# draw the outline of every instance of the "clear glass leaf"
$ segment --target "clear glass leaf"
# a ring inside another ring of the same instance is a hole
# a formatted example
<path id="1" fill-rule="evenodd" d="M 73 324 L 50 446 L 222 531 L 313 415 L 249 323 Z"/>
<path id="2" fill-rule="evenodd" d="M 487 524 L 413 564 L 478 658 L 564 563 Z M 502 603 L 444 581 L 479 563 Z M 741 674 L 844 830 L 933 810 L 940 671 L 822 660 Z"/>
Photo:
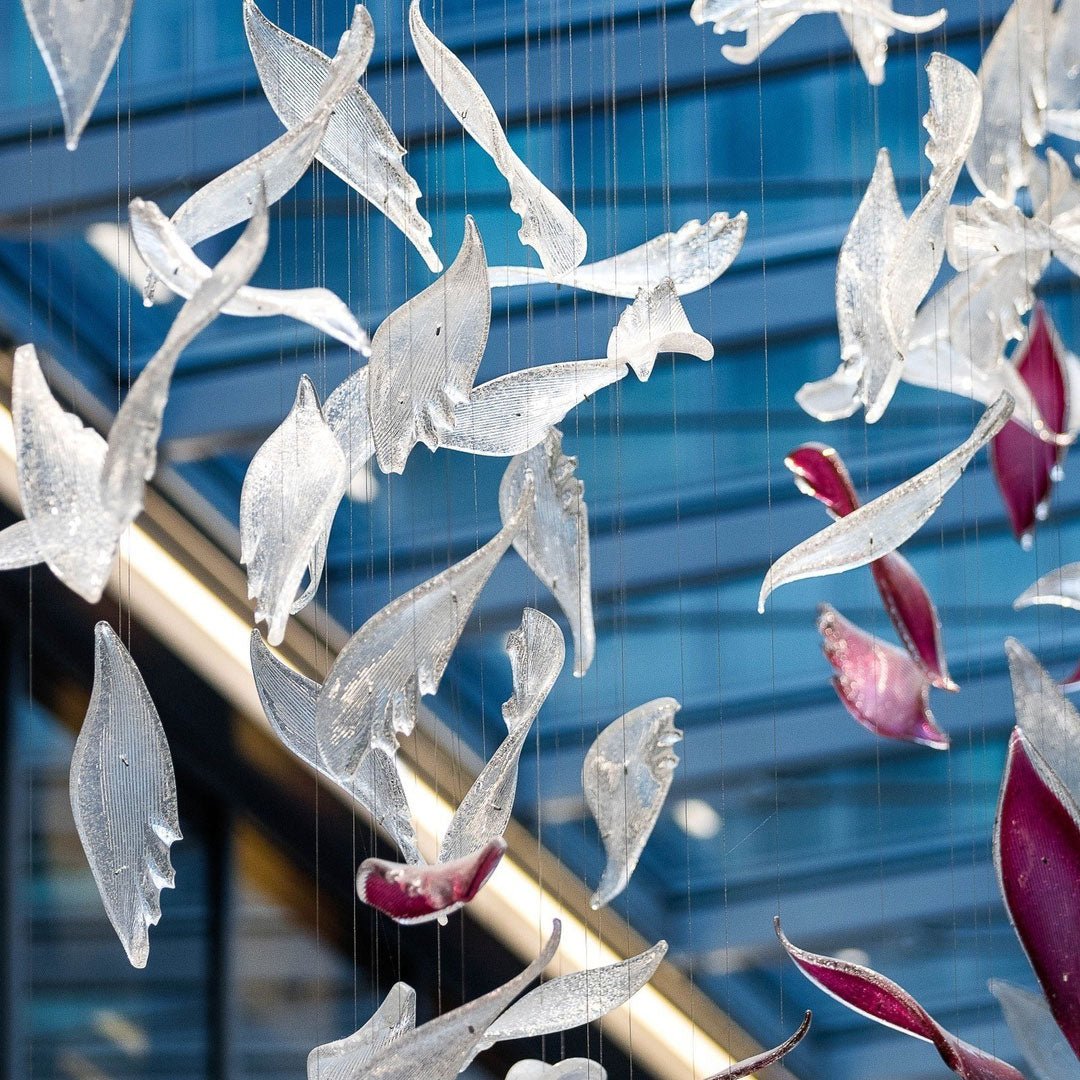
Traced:
<path id="1" fill-rule="evenodd" d="M 915 476 L 835 522 L 789 551 L 773 563 L 766 576 L 759 595 L 758 611 L 762 613 L 767 598 L 775 588 L 802 579 L 841 573 L 872 562 L 894 551 L 928 520 L 974 456 L 1007 422 L 1013 410 L 1012 399 L 1003 394 L 982 416 L 971 436 L 948 454 Z"/>
<path id="2" fill-rule="evenodd" d="M 1014 608 L 1019 609 L 1041 604 L 1052 604 L 1080 611 L 1080 562 L 1063 565 L 1043 576 L 1021 594 L 1014 602 Z"/>
<path id="3" fill-rule="evenodd" d="M 1036 1080 L 1080 1080 L 1080 1064 L 1056 1023 L 1042 994 L 1026 990 L 999 979 L 990 979 L 989 987 L 999 1003 L 1013 1038 L 1030 1067 Z"/>
<path id="4" fill-rule="evenodd" d="M 371 1063 L 376 1058 L 402 1037 L 415 1029 L 416 993 L 406 982 L 396 982 L 378 1009 L 366 1023 L 351 1036 L 313 1048 L 307 1059 L 307 1080 L 356 1080 Z"/>
<path id="5" fill-rule="evenodd" d="M 807 1010 L 798 1029 L 781 1044 L 732 1065 L 711 1077 L 709 1080 L 738 1080 L 756 1073 L 782 1059 L 802 1041 L 809 1029 L 812 1017 L 811 1011 Z"/>
<path id="6" fill-rule="evenodd" d="M 551 427 L 541 443 L 526 453 L 513 458 L 502 478 L 499 494 L 500 512 L 505 522 L 517 505 L 527 477 L 531 476 L 536 492 L 533 506 L 529 508 L 523 528 L 514 539 L 514 547 L 540 581 L 551 591 L 570 624 L 575 646 L 574 676 L 582 677 L 591 665 L 595 648 L 595 633 L 592 610 L 588 515 L 583 482 L 574 475 L 578 459 L 562 454 L 562 433 Z"/>
<path id="7" fill-rule="evenodd" d="M 70 798 L 77 829 L 106 910 L 133 967 L 146 967 L 149 950 L 148 927 L 161 919 L 160 890 L 174 887 L 175 879 L 169 856 L 170 845 L 182 838 L 178 820 L 175 778 L 169 748 L 154 704 L 130 655 L 107 623 L 99 622 L 95 628 L 95 675 L 90 704 L 74 749 L 70 774 Z"/>
<path id="8" fill-rule="evenodd" d="M 1076 0 L 1061 0 L 1054 18 L 1047 60 L 1047 87 L 1048 107 L 1046 117 L 1048 130 L 1064 138 L 1080 141 L 1080 2 Z"/>
<path id="9" fill-rule="evenodd" d="M 43 556 L 39 550 L 31 527 L 28 521 L 22 520 L 0 531 L 0 570 L 18 569 L 31 566 L 43 561 Z"/>
<path id="10" fill-rule="evenodd" d="M 672 698 L 660 698 L 633 709 L 604 729 L 589 749 L 582 769 L 582 782 L 587 805 L 598 826 L 607 857 L 601 881 L 589 904 L 595 910 L 606 905 L 626 887 L 659 816 L 673 779 L 673 772 L 679 761 L 671 747 L 683 738 L 672 722 L 681 705 Z"/>
<path id="11" fill-rule="evenodd" d="M 34 39 L 47 68 L 62 111 L 67 149 L 75 150 L 114 65 L 129 26 L 134 0 L 23 0 L 23 8 Z"/>
<path id="12" fill-rule="evenodd" d="M 367 394 L 372 433 L 380 466 L 385 472 L 402 473 L 412 447 L 419 441 L 435 451 L 446 431 L 453 427 L 455 409 L 467 401 L 487 343 L 491 314 L 490 290 L 487 281 L 487 266 L 482 240 L 471 216 L 466 216 L 464 237 L 458 255 L 443 276 L 389 315 L 375 332 L 368 372 Z"/>
<path id="13" fill-rule="evenodd" d="M 506 1080 L 607 1080 L 607 1071 L 599 1064 L 589 1059 L 579 1058 L 570 1058 L 556 1064 L 547 1064 L 538 1060 L 524 1060 L 514 1064 L 506 1075 Z"/>
<path id="14" fill-rule="evenodd" d="M 597 262 L 579 266 L 560 277 L 549 277 L 544 270 L 525 266 L 493 266 L 488 269 L 491 288 L 549 283 L 562 284 L 596 293 L 629 299 L 635 298 L 642 289 L 651 290 L 664 278 L 671 278 L 680 297 L 706 288 L 725 272 L 742 248 L 747 226 L 747 215 L 743 211 L 731 218 L 726 212 L 717 212 L 703 224 L 697 218 L 687 222 L 676 231 L 659 235 L 634 248 Z"/>
<path id="15" fill-rule="evenodd" d="M 356 370 L 347 378 L 328 396 L 323 406 L 323 414 L 340 445 L 350 469 L 350 475 L 354 477 L 366 468 L 375 451 L 368 404 L 369 367 L 365 366 Z"/>
<path id="16" fill-rule="evenodd" d="M 433 229 L 416 208 L 421 191 L 402 163 L 406 152 L 382 114 L 363 86 L 351 86 L 330 116 L 315 157 L 386 216 L 413 244 L 432 272 L 440 272 L 443 264 L 429 242 Z M 265 94 L 275 112 L 286 128 L 295 129 L 317 108 L 320 92 L 331 69 L 331 58 L 272 23 L 259 9 L 254 0 L 244 0 L 244 22 L 248 42 Z"/>
<path id="17" fill-rule="evenodd" d="M 584 229 L 565 205 L 535 177 L 512 149 L 493 107 L 478 82 L 461 60 L 434 35 L 423 19 L 418 0 L 412 0 L 409 9 L 409 26 L 416 51 L 437 93 L 465 130 L 492 160 L 510 187 L 510 207 L 523 221 L 518 234 L 522 243 L 536 250 L 548 275 L 554 277 L 567 274 L 583 261 L 587 248 L 587 237 Z"/>

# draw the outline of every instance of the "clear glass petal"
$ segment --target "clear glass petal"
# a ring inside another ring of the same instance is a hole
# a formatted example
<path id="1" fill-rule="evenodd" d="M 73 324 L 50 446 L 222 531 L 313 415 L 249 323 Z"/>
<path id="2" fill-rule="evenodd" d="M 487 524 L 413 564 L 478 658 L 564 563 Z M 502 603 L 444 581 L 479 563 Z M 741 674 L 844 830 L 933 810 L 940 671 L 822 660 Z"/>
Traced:
<path id="1" fill-rule="evenodd" d="M 589 1059 L 579 1058 L 570 1058 L 556 1064 L 547 1064 L 538 1060 L 524 1060 L 514 1064 L 506 1075 L 506 1080 L 607 1080 L 607 1071 L 599 1064 Z"/>
<path id="2" fill-rule="evenodd" d="M 998 1000 L 1013 1038 L 1030 1067 L 1036 1080 L 1080 1080 L 1080 1063 L 1056 1023 L 1042 994 L 1026 990 L 999 979 L 991 979 L 989 985 L 991 991 Z"/>
<path id="3" fill-rule="evenodd" d="M 315 1047 L 307 1058 L 307 1080 L 356 1080 L 370 1064 L 376 1058 L 402 1037 L 415 1029 L 416 1009 L 416 992 L 405 982 L 396 982 L 378 1009 L 360 1029 L 348 1037 Z"/>
<path id="4" fill-rule="evenodd" d="M 1080 562 L 1065 565 L 1050 572 L 1039 579 L 1014 601 L 1014 608 L 1021 609 L 1040 604 L 1052 604 L 1080 611 Z"/>
<path id="5" fill-rule="evenodd" d="M 43 560 L 32 531 L 28 521 L 23 520 L 15 523 L 0 531 L 0 570 L 16 569 L 31 566 Z"/>

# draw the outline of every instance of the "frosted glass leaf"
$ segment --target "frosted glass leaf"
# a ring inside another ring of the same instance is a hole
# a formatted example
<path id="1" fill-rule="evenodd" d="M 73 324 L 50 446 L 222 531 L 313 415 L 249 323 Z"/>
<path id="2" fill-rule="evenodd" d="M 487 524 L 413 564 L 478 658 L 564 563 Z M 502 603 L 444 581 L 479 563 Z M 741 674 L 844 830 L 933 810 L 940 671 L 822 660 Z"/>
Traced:
<path id="1" fill-rule="evenodd" d="M 560 921 L 555 919 L 551 936 L 537 959 L 518 975 L 493 991 L 431 1021 L 406 1034 L 375 1059 L 364 1076 L 364 1080 L 453 1080 L 473 1057 L 489 1026 L 511 1003 L 550 963 L 558 947 L 561 931 Z"/>
<path id="2" fill-rule="evenodd" d="M 415 724 L 418 697 L 435 692 L 478 596 L 522 524 L 535 491 L 529 483 L 514 515 L 491 541 L 465 559 L 409 591 L 376 613 L 350 638 L 331 669 L 318 700 L 316 718 L 319 754 L 329 770 L 342 782 L 353 776 L 362 757 L 372 747 L 381 749 L 391 758 L 396 752 L 399 735 L 408 735 Z"/>
<path id="3" fill-rule="evenodd" d="M 362 760 L 355 776 L 347 783 L 340 781 L 327 769 L 318 757 L 315 724 L 316 705 L 321 685 L 301 675 L 278 659 L 265 644 L 258 630 L 252 630 L 250 642 L 250 655 L 253 677 L 267 720 L 284 745 L 301 760 L 335 783 L 364 806 L 397 845 L 407 862 L 422 863 L 406 795 L 395 765 L 381 750 L 371 750 Z"/>
<path id="4" fill-rule="evenodd" d="M 599 1064 L 589 1059 L 579 1058 L 570 1058 L 553 1065 L 537 1060 L 524 1060 L 514 1064 L 506 1075 L 506 1080 L 607 1080 L 607 1071 Z"/>
<path id="5" fill-rule="evenodd" d="M 895 550 L 928 520 L 974 456 L 1007 422 L 1013 410 L 1012 399 L 1003 394 L 984 412 L 971 436 L 948 454 L 915 476 L 830 525 L 786 553 L 773 563 L 766 576 L 759 595 L 758 610 L 763 613 L 767 597 L 776 588 L 797 580 L 841 573 L 869 563 Z"/>
<path id="6" fill-rule="evenodd" d="M 465 130 L 490 157 L 510 187 L 511 209 L 523 220 L 518 235 L 522 243 L 536 250 L 547 273 L 551 276 L 565 275 L 581 263 L 586 253 L 587 241 L 585 230 L 565 205 L 535 177 L 512 149 L 495 111 L 480 85 L 462 61 L 435 36 L 422 17 L 419 0 L 411 0 L 409 11 L 410 32 L 419 58 L 439 96 Z"/>
<path id="7" fill-rule="evenodd" d="M 1036 1080 L 1080 1080 L 1080 1064 L 1055 1021 L 1042 994 L 1026 990 L 999 979 L 991 979 L 988 986 L 998 1001 L 1014 1040 L 1029 1065 Z"/>
<path id="8" fill-rule="evenodd" d="M 351 476 L 355 476 L 365 468 L 375 452 L 368 405 L 368 368 L 364 366 L 355 371 L 328 396 L 323 408 L 324 417 L 338 441 L 349 465 Z"/>
<path id="9" fill-rule="evenodd" d="M 798 1029 L 782 1043 L 749 1058 L 735 1063 L 708 1080 L 738 1080 L 756 1073 L 782 1059 L 802 1041 L 809 1029 L 812 1017 L 811 1011 L 807 1010 Z"/>
<path id="10" fill-rule="evenodd" d="M 156 710 L 138 670 L 126 649 L 105 621 L 95 626 L 95 672 L 92 696 L 71 760 L 70 797 L 77 830 L 110 920 L 134 968 L 146 967 L 149 950 L 148 928 L 161 920 L 160 890 L 174 887 L 175 878 L 169 855 L 171 845 L 182 838 L 178 820 L 175 778 L 169 747 Z"/>
<path id="11" fill-rule="evenodd" d="M 722 47 L 724 58 L 739 64 L 752 64 L 771 44 L 804 15 L 830 13 L 838 15 L 870 84 L 879 85 L 883 82 L 888 39 L 896 31 L 912 34 L 926 33 L 942 25 L 947 15 L 945 8 L 927 16 L 912 16 L 895 13 L 889 0 L 779 0 L 766 6 L 754 0 L 694 0 L 690 14 L 696 24 L 714 23 L 714 33 L 746 32 L 745 44 L 738 46 L 727 44 Z"/>
<path id="12" fill-rule="evenodd" d="M 44 560 L 39 550 L 29 523 L 24 520 L 0 530 L 0 570 L 6 570 L 28 567 Z"/>
<path id="13" fill-rule="evenodd" d="M 333 111 L 366 68 L 374 45 L 374 27 L 367 9 L 357 4 L 350 29 L 343 34 L 336 54 L 313 107 L 302 123 L 256 153 L 203 186 L 184 202 L 171 219 L 181 237 L 192 248 L 201 241 L 246 220 L 251 215 L 259 185 L 264 185 L 267 205 L 273 205 L 295 186 L 315 158 Z"/>
<path id="14" fill-rule="evenodd" d="M 719 211 L 702 224 L 697 218 L 686 222 L 676 231 L 659 235 L 634 248 L 597 262 L 579 266 L 567 274 L 551 278 L 541 269 L 523 266 L 493 266 L 488 269 L 491 288 L 534 284 L 555 283 L 606 295 L 632 299 L 643 289 L 650 290 L 658 285 L 663 278 L 671 278 L 680 297 L 707 287 L 726 271 L 742 248 L 747 226 L 747 215 L 742 211 L 733 217 Z"/>
<path id="15" fill-rule="evenodd" d="M 582 782 L 587 805 L 598 826 L 607 856 L 607 862 L 599 886 L 589 902 L 594 911 L 606 905 L 626 887 L 658 818 L 671 785 L 679 759 L 671 747 L 682 739 L 682 733 L 674 727 L 673 719 L 680 706 L 673 698 L 659 698 L 631 710 L 603 730 L 588 751 L 582 770 Z"/>
<path id="16" fill-rule="evenodd" d="M 270 645 L 282 642 L 289 615 L 297 610 L 296 600 L 305 571 L 311 568 L 311 589 L 317 588 L 322 560 L 317 553 L 325 550 L 325 539 L 350 477 L 346 461 L 336 438 L 323 417 L 316 391 L 307 376 L 302 376 L 291 412 L 253 457 L 245 476 L 240 499 L 241 563 L 247 567 L 248 595 L 256 599 L 255 621 L 266 621 Z"/>
<path id="17" fill-rule="evenodd" d="M 454 408 L 452 428 L 442 437 L 440 445 L 445 448 L 486 456 L 512 456 L 526 452 L 543 440 L 549 428 L 561 421 L 569 411 L 598 390 L 624 378 L 630 369 L 626 365 L 604 358 L 558 363 L 511 372 L 473 388 L 467 402 Z"/>
<path id="18" fill-rule="evenodd" d="M 114 65 L 129 26 L 134 0 L 23 0 L 23 8 L 36 44 L 45 63 L 62 111 L 67 149 L 75 150 Z"/>
<path id="19" fill-rule="evenodd" d="M 1021 594 L 1014 602 L 1014 608 L 1019 609 L 1041 604 L 1052 604 L 1080 611 L 1080 562 L 1063 565 L 1043 576 Z"/>
<path id="20" fill-rule="evenodd" d="M 1076 0 L 1062 0 L 1054 17 L 1047 63 L 1047 85 L 1048 107 L 1046 114 L 1046 123 L 1049 131 L 1062 137 L 1080 141 L 1080 2 Z"/>
<path id="21" fill-rule="evenodd" d="M 243 285 L 221 310 L 222 314 L 247 317 L 285 316 L 310 325 L 366 355 L 370 346 L 367 336 L 342 300 L 329 290 L 324 288 L 274 289 Z M 137 198 L 129 204 L 129 219 L 133 239 L 140 254 L 154 276 L 167 284 L 171 291 L 185 298 L 192 296 L 201 283 L 210 276 L 211 270 L 194 252 L 171 222 L 154 203 Z"/>
<path id="22" fill-rule="evenodd" d="M 432 228 L 415 206 L 421 194 L 417 183 L 402 165 L 405 152 L 382 113 L 363 87 L 352 85 L 336 106 L 328 122 L 316 155 L 317 159 L 384 214 L 411 241 L 432 272 L 441 272 L 442 263 L 430 243 Z M 331 60 L 324 53 L 273 24 L 259 9 L 254 0 L 244 0 L 244 22 L 248 42 L 265 94 L 275 112 L 286 128 L 296 129 L 317 106 L 320 90 L 330 70 Z"/>
<path id="23" fill-rule="evenodd" d="M 466 217 L 463 241 L 458 255 L 443 276 L 389 315 L 375 333 L 368 370 L 367 398 L 378 463 L 384 472 L 402 473 L 412 447 L 419 441 L 435 451 L 443 434 L 453 426 L 454 409 L 467 401 L 489 337 L 491 305 L 483 243 L 471 215 Z"/>
<path id="24" fill-rule="evenodd" d="M 686 353 L 707 361 L 714 357 L 713 345 L 706 339 L 693 331 L 671 279 L 666 278 L 652 290 L 641 290 L 632 305 L 624 310 L 610 336 L 607 347 L 607 357 L 613 361 L 628 364 L 641 381 L 647 381 L 651 374 L 658 354 L 662 352 Z"/>
<path id="25" fill-rule="evenodd" d="M 518 503 L 526 478 L 531 476 L 537 494 L 522 529 L 514 539 L 514 547 L 540 581 L 551 591 L 570 624 L 575 644 L 574 676 L 582 677 L 592 663 L 595 647 L 595 633 L 592 610 L 588 516 L 583 482 L 574 475 L 578 459 L 562 454 L 562 433 L 552 427 L 537 446 L 512 460 L 503 476 L 499 492 L 500 513 L 505 521 Z"/>
<path id="26" fill-rule="evenodd" d="M 307 1060 L 307 1080 L 356 1080 L 375 1058 L 403 1036 L 415 1029 L 415 991 L 405 982 L 396 982 L 378 1009 L 360 1029 L 348 1037 L 315 1047 L 309 1054 Z"/>
<path id="27" fill-rule="evenodd" d="M 572 973 L 549 980 L 523 997 L 499 1017 L 488 1030 L 484 1044 L 485 1048 L 499 1041 L 548 1035 L 578 1027 L 598 1019 L 629 1001 L 652 977 L 668 950 L 667 942 L 660 941 L 649 949 L 622 962 Z"/>
<path id="28" fill-rule="evenodd" d="M 502 708 L 509 733 L 478 775 L 455 812 L 440 845 L 438 862 L 446 863 L 473 855 L 494 839 L 502 837 L 511 816 L 517 787 L 519 761 L 524 742 L 539 711 L 562 669 L 565 657 L 565 646 L 561 631 L 549 617 L 531 608 L 524 608 L 521 626 L 508 635 L 506 648 L 511 663 L 514 693 Z"/>

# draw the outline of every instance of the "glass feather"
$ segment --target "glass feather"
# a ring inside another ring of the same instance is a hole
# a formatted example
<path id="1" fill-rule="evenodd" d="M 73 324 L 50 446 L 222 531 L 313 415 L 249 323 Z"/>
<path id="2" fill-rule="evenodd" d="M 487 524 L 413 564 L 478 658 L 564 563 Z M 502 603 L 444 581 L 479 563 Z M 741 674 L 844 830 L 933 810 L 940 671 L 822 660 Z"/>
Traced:
<path id="1" fill-rule="evenodd" d="M 626 887 L 659 816 L 673 779 L 673 772 L 679 761 L 671 747 L 683 738 L 672 722 L 680 704 L 672 698 L 660 698 L 635 708 L 616 720 L 601 732 L 588 751 L 582 770 L 582 782 L 587 806 L 597 823 L 607 858 L 601 881 L 590 900 L 590 906 L 596 910 L 606 905 Z"/>
<path id="2" fill-rule="evenodd" d="M 372 98 L 362 86 L 355 85 L 339 101 L 327 123 L 315 157 L 386 216 L 418 250 L 431 272 L 440 272 L 443 264 L 431 245 L 432 228 L 416 208 L 421 192 L 415 180 L 402 165 L 406 152 Z M 315 108 L 332 62 L 324 53 L 283 30 L 268 19 L 253 0 L 244 0 L 244 22 L 248 43 L 266 96 L 281 122 L 289 129 L 300 127 Z"/>
<path id="3" fill-rule="evenodd" d="M 156 710 L 140 674 L 128 652 L 107 623 L 99 622 L 95 628 L 95 675 L 90 703 L 73 753 L 70 775 L 71 803 L 77 829 L 107 913 L 134 968 L 146 967 L 149 951 L 148 927 L 161 919 L 160 891 L 176 884 L 168 849 L 180 838 L 175 780 L 169 747 Z"/>
<path id="4" fill-rule="evenodd" d="M 1056 1023 L 1042 994 L 1026 990 L 999 979 L 990 979 L 989 988 L 998 1001 L 1013 1039 L 1030 1067 L 1036 1080 L 1080 1080 L 1080 1064 Z"/>
<path id="5" fill-rule="evenodd" d="M 548 1064 L 542 1061 L 530 1059 L 518 1062 L 507 1072 L 505 1080 L 607 1080 L 607 1072 L 600 1064 L 589 1059 L 579 1058 L 570 1058 L 556 1064 Z"/>
<path id="6" fill-rule="evenodd" d="M 416 992 L 405 982 L 396 982 L 372 1017 L 360 1029 L 348 1037 L 315 1047 L 307 1056 L 307 1080 L 356 1080 L 373 1060 L 406 1034 L 415 1029 L 416 1011 Z"/>
<path id="7" fill-rule="evenodd" d="M 752 1075 L 782 1059 L 802 1041 L 809 1029 L 812 1017 L 811 1011 L 807 1010 L 799 1027 L 796 1031 L 779 1045 L 736 1063 L 709 1078 L 709 1080 L 740 1080 L 744 1077 Z"/>

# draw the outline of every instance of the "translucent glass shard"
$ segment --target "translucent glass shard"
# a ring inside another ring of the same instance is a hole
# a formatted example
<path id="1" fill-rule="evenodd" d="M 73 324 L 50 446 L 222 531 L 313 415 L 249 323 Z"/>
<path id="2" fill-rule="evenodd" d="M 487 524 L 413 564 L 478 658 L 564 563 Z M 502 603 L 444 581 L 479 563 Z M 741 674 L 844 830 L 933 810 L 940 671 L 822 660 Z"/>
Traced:
<path id="1" fill-rule="evenodd" d="M 587 805 L 598 826 L 607 857 L 602 878 L 590 902 L 594 910 L 606 905 L 626 887 L 663 807 L 679 760 L 672 748 L 683 736 L 672 722 L 680 704 L 672 698 L 659 698 L 631 710 L 603 730 L 588 751 L 582 770 L 582 782 Z"/>
<path id="2" fill-rule="evenodd" d="M 1031 1069 L 1035 1080 L 1080 1080 L 1080 1063 L 1058 1027 L 1042 994 L 1026 990 L 999 979 L 991 979 L 989 985 L 1001 1008 L 1013 1038 Z"/>
<path id="3" fill-rule="evenodd" d="M 570 1058 L 556 1064 L 548 1064 L 538 1060 L 524 1060 L 515 1064 L 506 1075 L 506 1080 L 607 1080 L 607 1072 L 600 1064 L 589 1059 L 579 1058 Z"/>
<path id="4" fill-rule="evenodd" d="M 156 708 L 130 655 L 107 623 L 99 622 L 95 629 L 95 675 L 90 703 L 73 754 L 70 775 L 71 804 L 80 839 L 110 920 L 134 968 L 146 967 L 149 951 L 148 927 L 161 919 L 160 892 L 176 883 L 168 849 L 181 838 L 172 760 Z"/>
<path id="5" fill-rule="evenodd" d="M 307 1080 L 356 1080 L 371 1063 L 395 1042 L 415 1028 L 416 995 L 412 987 L 403 982 L 396 982 L 373 1016 L 353 1035 L 314 1048 L 307 1057 Z"/>
<path id="6" fill-rule="evenodd" d="M 23 0 L 23 9 L 36 44 L 45 63 L 62 111 L 67 148 L 75 150 L 114 65 L 129 26 L 134 0 Z"/>
<path id="7" fill-rule="evenodd" d="M 517 506 L 527 475 L 532 477 L 536 492 L 533 506 L 528 510 L 523 528 L 514 540 L 514 547 L 543 584 L 550 589 L 569 622 L 575 643 L 574 676 L 582 677 L 591 665 L 595 648 L 595 634 L 592 611 L 588 517 L 583 482 L 574 475 L 578 460 L 562 454 L 562 433 L 553 427 L 537 446 L 512 460 L 503 476 L 499 493 L 500 511 L 505 521 Z"/>
<path id="8" fill-rule="evenodd" d="M 421 15 L 419 0 L 412 0 L 409 9 L 409 26 L 416 51 L 437 93 L 465 130 L 490 157 L 509 185 L 511 209 L 523 220 L 518 236 L 522 243 L 536 250 L 547 274 L 552 277 L 566 275 L 581 263 L 586 253 L 587 239 L 584 229 L 565 205 L 535 177 L 512 149 L 494 109 L 478 82 L 461 60 L 434 35 Z"/>
<path id="9" fill-rule="evenodd" d="M 432 228 L 416 208 L 421 192 L 416 182 L 403 166 L 405 152 L 384 116 L 364 88 L 358 85 L 349 88 L 330 116 L 316 154 L 317 159 L 384 214 L 413 244 L 432 272 L 442 271 L 442 263 L 430 243 Z M 332 62 L 324 53 L 291 35 L 267 19 L 253 0 L 244 0 L 244 22 L 249 46 L 266 96 L 281 122 L 291 130 L 299 127 L 316 108 Z"/>
<path id="10" fill-rule="evenodd" d="M 812 1013 L 808 1010 L 805 1014 L 802 1022 L 795 1032 L 780 1044 L 744 1060 L 734 1063 L 708 1080 L 738 1080 L 756 1073 L 782 1059 L 801 1042 L 810 1028 Z"/>
<path id="11" fill-rule="evenodd" d="M 772 591 L 785 584 L 802 579 L 840 573 L 865 565 L 894 551 L 928 520 L 974 456 L 1006 423 L 1012 412 L 1012 400 L 1003 394 L 982 416 L 971 436 L 943 458 L 909 480 L 832 524 L 780 557 L 769 569 L 759 595 L 758 611 L 763 611 L 766 599 Z"/>
<path id="12" fill-rule="evenodd" d="M 494 839 L 502 837 L 512 813 L 517 787 L 519 761 L 524 742 L 541 707 L 563 667 L 565 648 L 562 632 L 549 617 L 531 608 L 526 608 L 519 628 L 507 636 L 507 651 L 512 667 L 514 693 L 502 708 L 509 733 L 479 774 L 455 812 L 440 845 L 438 862 L 446 863 L 473 855 Z"/>
<path id="13" fill-rule="evenodd" d="M 372 434 L 380 467 L 386 472 L 402 473 L 411 449 L 419 440 L 434 451 L 454 424 L 455 409 L 466 403 L 487 343 L 491 314 L 491 305 L 483 243 L 471 215 L 466 217 L 464 238 L 457 257 L 442 277 L 388 316 L 375 333 L 369 365 L 367 393 Z"/>
<path id="14" fill-rule="evenodd" d="M 664 278 L 671 278 L 680 297 L 706 288 L 727 270 L 742 248 L 747 226 L 747 215 L 743 211 L 733 217 L 718 211 L 703 224 L 697 219 L 689 220 L 676 231 L 659 235 L 634 248 L 597 262 L 579 266 L 564 276 L 551 278 L 541 269 L 519 266 L 495 266 L 488 268 L 491 288 L 516 286 L 551 282 L 606 295 L 634 299 L 643 289 L 648 291 L 658 286 Z"/>

